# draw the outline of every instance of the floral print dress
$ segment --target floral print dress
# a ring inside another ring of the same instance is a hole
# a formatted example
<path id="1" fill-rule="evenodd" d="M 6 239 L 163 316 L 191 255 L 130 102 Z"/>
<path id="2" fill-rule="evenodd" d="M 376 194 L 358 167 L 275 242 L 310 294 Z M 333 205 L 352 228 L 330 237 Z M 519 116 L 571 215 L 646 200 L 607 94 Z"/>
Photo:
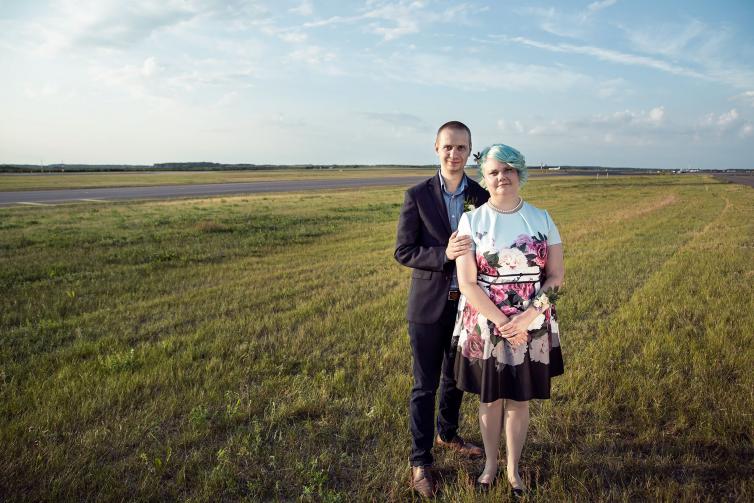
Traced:
<path id="1" fill-rule="evenodd" d="M 453 343 L 456 348 L 455 371 L 457 386 L 462 390 L 479 394 L 482 402 L 488 403 L 501 398 L 507 398 L 522 401 L 534 398 L 544 399 L 550 397 L 550 378 L 564 373 L 556 309 L 552 304 L 529 325 L 529 344 L 515 347 L 501 337 L 497 327 L 461 296 L 453 336 Z M 458 235 L 472 235 L 477 267 L 477 283 L 506 316 L 510 317 L 524 311 L 538 292 L 543 281 L 547 255 L 547 246 L 562 243 L 558 230 L 547 212 L 525 202 L 516 213 L 499 213 L 486 204 L 463 215 L 459 223 Z"/>

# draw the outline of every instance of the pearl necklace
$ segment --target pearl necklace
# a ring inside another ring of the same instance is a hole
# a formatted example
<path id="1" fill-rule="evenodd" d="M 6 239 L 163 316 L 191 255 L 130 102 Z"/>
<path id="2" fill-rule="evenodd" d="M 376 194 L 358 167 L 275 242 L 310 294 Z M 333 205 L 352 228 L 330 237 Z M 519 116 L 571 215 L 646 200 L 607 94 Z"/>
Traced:
<path id="1" fill-rule="evenodd" d="M 488 199 L 487 203 L 490 207 L 490 208 L 499 213 L 504 214 L 512 214 L 518 212 L 522 208 L 523 204 L 523 199 L 519 197 L 519 200 L 515 207 L 509 210 L 504 210 L 497 207 L 490 201 Z"/>

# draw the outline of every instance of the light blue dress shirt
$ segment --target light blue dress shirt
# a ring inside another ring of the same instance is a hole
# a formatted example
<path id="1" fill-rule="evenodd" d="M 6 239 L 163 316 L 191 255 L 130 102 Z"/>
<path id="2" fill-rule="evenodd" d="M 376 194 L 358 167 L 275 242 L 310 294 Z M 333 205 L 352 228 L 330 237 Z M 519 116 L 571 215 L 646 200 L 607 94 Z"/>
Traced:
<path id="1" fill-rule="evenodd" d="M 441 171 L 437 170 L 440 181 L 443 196 L 452 232 L 457 230 L 460 219 L 464 212 L 464 192 L 467 186 L 467 181 L 465 173 L 461 182 L 453 193 L 448 192 Z M 454 290 L 458 290 L 458 283 L 456 270 L 454 270 L 450 288 Z"/>

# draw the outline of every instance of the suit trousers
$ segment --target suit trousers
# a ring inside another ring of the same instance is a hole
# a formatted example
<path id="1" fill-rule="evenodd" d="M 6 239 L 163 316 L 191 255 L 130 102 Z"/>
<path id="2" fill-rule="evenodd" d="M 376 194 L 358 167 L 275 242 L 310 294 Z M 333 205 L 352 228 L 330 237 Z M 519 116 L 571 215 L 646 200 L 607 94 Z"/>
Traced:
<path id="1" fill-rule="evenodd" d="M 413 371 L 414 385 L 412 389 L 409 407 L 410 411 L 410 429 L 412 436 L 412 449 L 410 460 L 412 466 L 428 466 L 434 462 L 431 451 L 434 441 L 434 415 L 436 394 L 439 386 L 439 401 L 437 421 L 437 431 L 443 440 L 450 440 L 457 435 L 460 407 L 462 402 L 463 392 L 455 387 L 454 364 L 455 351 L 451 351 L 451 340 L 459 301 L 447 301 L 445 308 L 439 320 L 435 323 L 427 324 L 409 322 L 409 334 L 413 356 Z"/>

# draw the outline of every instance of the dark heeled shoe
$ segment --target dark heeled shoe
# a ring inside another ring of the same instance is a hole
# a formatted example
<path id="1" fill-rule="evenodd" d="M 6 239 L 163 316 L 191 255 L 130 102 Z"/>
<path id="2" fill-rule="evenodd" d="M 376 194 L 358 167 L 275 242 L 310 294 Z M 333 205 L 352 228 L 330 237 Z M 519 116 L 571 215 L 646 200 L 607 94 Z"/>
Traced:
<path id="1" fill-rule="evenodd" d="M 516 500 L 518 500 L 524 497 L 525 495 L 525 490 L 522 488 L 515 488 L 511 487 L 511 493 L 512 497 Z"/>
<path id="2" fill-rule="evenodd" d="M 478 489 L 482 492 L 489 492 L 491 489 L 495 484 L 497 479 L 497 475 L 495 475 L 487 481 L 483 482 L 479 482 L 478 478 L 476 484 Z"/>
<path id="3" fill-rule="evenodd" d="M 509 482 L 511 494 L 514 500 L 519 500 L 526 495 L 526 490 L 524 485 L 523 487 L 523 481 L 521 487 L 515 487 L 513 481 L 512 483 L 509 478 L 508 482 Z"/>

